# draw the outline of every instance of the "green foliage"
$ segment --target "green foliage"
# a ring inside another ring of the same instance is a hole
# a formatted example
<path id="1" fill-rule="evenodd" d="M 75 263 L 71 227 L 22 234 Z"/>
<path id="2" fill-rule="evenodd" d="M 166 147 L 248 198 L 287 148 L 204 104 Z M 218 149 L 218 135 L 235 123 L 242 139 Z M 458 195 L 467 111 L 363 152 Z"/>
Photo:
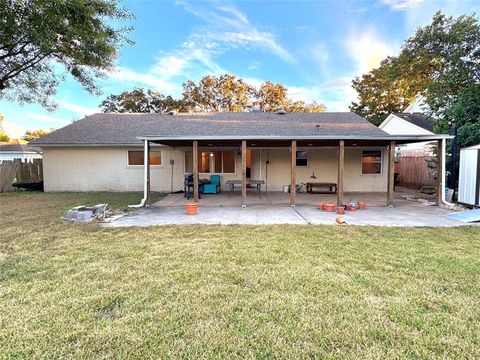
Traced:
<path id="1" fill-rule="evenodd" d="M 118 49 L 122 44 L 131 43 L 124 35 L 131 29 L 126 27 L 116 28 L 112 24 L 133 17 L 126 9 L 119 7 L 116 0 L 92 0 L 88 1 L 52 0 L 34 0 L 0 1 L 0 98 L 21 103 L 38 103 L 48 109 L 53 109 L 56 105 L 52 99 L 58 84 L 69 73 L 90 93 L 99 93 L 94 80 L 104 75 L 114 67 L 114 62 L 118 54 Z M 64 69 L 63 74 L 59 73 L 60 68 Z"/>
<path id="2" fill-rule="evenodd" d="M 371 70 L 371 72 L 353 80 L 353 88 L 357 91 L 359 99 L 358 103 L 352 103 L 350 110 L 362 116 L 377 126 L 391 113 L 403 111 L 415 98 L 417 94 L 424 90 L 428 80 L 418 74 L 412 74 L 409 78 L 403 71 L 398 58 L 390 57 L 383 60 L 379 68 Z"/>
<path id="3" fill-rule="evenodd" d="M 234 112 L 245 111 L 249 102 L 249 98 L 254 94 L 254 89 L 243 80 L 230 74 L 224 74 L 219 76 L 211 75 L 204 76 L 198 83 L 190 80 L 183 84 L 183 100 L 190 110 L 208 112 L 217 112 L 221 111 Z"/>
<path id="4" fill-rule="evenodd" d="M 287 103 L 287 89 L 284 85 L 279 83 L 275 84 L 268 80 L 262 84 L 260 88 L 256 93 L 256 98 L 262 103 L 264 111 L 270 112 L 274 112 L 285 108 Z"/>
<path id="5" fill-rule="evenodd" d="M 9 142 L 11 140 L 9 136 L 5 133 L 0 131 L 0 142 Z"/>
<path id="6" fill-rule="evenodd" d="M 206 75 L 197 82 L 190 80 L 183 84 L 183 99 L 175 99 L 171 96 L 165 96 L 151 90 L 144 90 L 136 87 L 132 92 L 125 91 L 118 95 L 109 95 L 100 105 L 103 112 L 162 113 L 171 111 L 188 112 L 237 112 L 248 111 L 254 101 L 261 103 L 264 110 L 273 112 L 281 109 L 291 112 L 322 112 L 326 109 L 324 105 L 315 101 L 310 103 L 300 100 L 294 101 L 287 98 L 287 88 L 282 84 L 275 84 L 270 81 L 265 81 L 258 90 L 242 79 L 230 74 L 216 75 Z"/>
<path id="7" fill-rule="evenodd" d="M 55 130 L 54 128 L 50 128 L 49 130 L 40 129 L 36 130 L 27 130 L 24 135 L 21 139 L 27 141 L 31 141 L 38 138 L 46 135 Z"/>
<path id="8" fill-rule="evenodd" d="M 157 92 L 150 90 L 145 91 L 141 88 L 134 88 L 131 92 L 125 91 L 118 95 L 109 95 L 100 105 L 103 112 L 134 113 L 155 113 L 168 112 L 173 110 L 177 110 L 182 107 L 182 102 L 173 98 L 170 96 L 165 96 Z"/>
<path id="9" fill-rule="evenodd" d="M 450 108 L 455 105 L 460 94 L 472 85 L 480 83 L 480 24 L 475 16 L 461 16 L 456 19 L 444 15 L 439 12 L 434 15 L 431 25 L 418 29 L 415 35 L 407 40 L 399 57 L 402 69 L 407 77 L 415 75 L 428 79 L 425 94 L 427 103 L 433 114 L 439 119 L 450 118 Z"/>
<path id="10" fill-rule="evenodd" d="M 354 80 L 352 85 L 358 94 L 359 102 L 351 105 L 350 109 L 377 125 L 383 121 L 389 113 L 403 111 L 406 106 L 420 93 L 425 96 L 427 105 L 430 109 L 430 114 L 441 121 L 436 127 L 437 131 L 449 134 L 454 116 L 451 110 L 459 100 L 463 91 L 479 83 L 480 79 L 480 26 L 475 16 L 461 16 L 456 19 L 444 15 L 438 11 L 434 16 L 431 24 L 417 30 L 414 36 L 405 41 L 399 56 L 388 58 L 381 63 L 380 67 Z"/>

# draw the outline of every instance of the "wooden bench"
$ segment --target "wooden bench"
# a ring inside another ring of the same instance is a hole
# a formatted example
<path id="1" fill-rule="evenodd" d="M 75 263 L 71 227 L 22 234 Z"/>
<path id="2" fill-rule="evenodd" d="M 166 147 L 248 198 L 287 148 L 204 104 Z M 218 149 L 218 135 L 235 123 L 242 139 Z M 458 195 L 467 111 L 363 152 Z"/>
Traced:
<path id="1" fill-rule="evenodd" d="M 307 187 L 307 192 L 312 194 L 315 193 L 333 193 L 333 194 L 337 193 L 337 185 L 336 183 L 316 182 L 307 182 L 306 189 Z M 316 189 L 316 191 L 313 190 Z"/>

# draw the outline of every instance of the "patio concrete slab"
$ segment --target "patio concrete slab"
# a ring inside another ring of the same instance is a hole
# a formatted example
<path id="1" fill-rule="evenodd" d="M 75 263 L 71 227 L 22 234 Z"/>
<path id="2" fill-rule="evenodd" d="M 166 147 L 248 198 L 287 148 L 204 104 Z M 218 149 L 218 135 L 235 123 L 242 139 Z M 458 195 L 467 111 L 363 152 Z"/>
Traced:
<path id="1" fill-rule="evenodd" d="M 109 227 L 139 226 L 169 225 L 184 224 L 210 224 L 231 225 L 238 224 L 255 225 L 278 224 L 307 224 L 300 214 L 290 207 L 274 207 L 262 205 L 252 205 L 247 208 L 235 207 L 200 207 L 198 215 L 186 215 L 184 207 L 173 206 L 171 207 L 154 207 L 141 209 L 137 211 L 105 225 Z"/>
<path id="2" fill-rule="evenodd" d="M 293 209 L 285 204 L 286 198 L 281 195 L 265 196 L 257 200 L 257 204 L 251 204 L 246 208 L 241 208 L 239 204 L 239 198 L 230 197 L 227 203 L 220 197 L 209 197 L 210 201 L 206 201 L 207 197 L 202 198 L 198 216 L 186 215 L 184 207 L 185 199 L 177 193 L 165 198 L 150 208 L 141 209 L 137 211 L 105 225 L 109 227 L 166 225 L 185 224 L 211 224 L 232 225 L 236 224 L 249 225 L 290 224 L 335 225 L 336 214 L 318 210 L 308 194 L 299 194 L 303 201 Z M 389 208 L 384 205 L 384 194 L 378 195 L 370 194 L 366 195 L 356 194 L 355 199 L 367 200 L 367 209 L 353 212 L 346 211 L 344 218 L 347 223 L 353 225 L 361 225 L 409 227 L 440 227 L 465 226 L 466 224 L 460 221 L 451 219 L 446 216 L 451 210 L 426 205 L 425 203 L 396 198 L 395 208 Z M 319 195 L 322 201 L 326 200 L 323 196 Z M 310 199 L 310 204 L 305 200 Z"/>
<path id="3" fill-rule="evenodd" d="M 354 212 L 346 211 L 343 217 L 347 224 L 364 226 L 368 225 L 375 226 L 400 227 L 446 227 L 461 226 L 466 224 L 459 221 L 451 219 L 445 216 L 452 211 L 434 206 L 430 206 L 417 202 L 402 200 L 396 200 L 396 206 L 392 208 L 386 207 L 371 207 L 364 210 L 358 210 Z M 338 215 L 334 213 L 328 213 L 311 207 L 303 206 L 297 206 L 296 210 L 311 224 L 332 224 Z"/>

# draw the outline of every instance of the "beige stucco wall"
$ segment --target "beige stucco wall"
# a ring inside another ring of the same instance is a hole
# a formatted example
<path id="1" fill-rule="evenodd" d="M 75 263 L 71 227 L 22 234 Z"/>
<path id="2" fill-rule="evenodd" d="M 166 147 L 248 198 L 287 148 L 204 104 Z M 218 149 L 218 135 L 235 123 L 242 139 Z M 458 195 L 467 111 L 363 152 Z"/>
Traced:
<path id="1" fill-rule="evenodd" d="M 134 150 L 144 150 L 140 148 L 132 148 L 120 147 L 116 148 L 104 147 L 79 148 L 43 148 L 43 166 L 45 191 L 143 191 L 143 166 L 127 166 L 127 149 Z M 151 187 L 153 191 L 171 191 L 171 172 L 172 168 L 169 162 L 170 158 L 174 160 L 174 191 L 183 190 L 183 181 L 184 159 L 183 152 L 174 151 L 170 148 L 161 149 L 162 166 L 151 166 Z"/>
<path id="2" fill-rule="evenodd" d="M 361 148 L 345 148 L 344 191 L 384 192 L 387 188 L 387 158 L 385 149 L 381 148 L 368 148 L 382 150 L 382 174 L 370 174 L 366 175 L 361 173 Z M 252 175 L 258 179 L 261 175 L 262 180 L 266 180 L 269 191 L 281 191 L 284 185 L 290 184 L 290 153 L 288 149 L 275 149 L 271 150 L 265 149 L 260 150 L 254 150 L 253 159 L 258 162 L 261 157 L 261 165 L 256 168 L 252 169 Z M 304 182 L 337 182 L 338 162 L 337 148 L 307 148 L 303 149 L 299 148 L 298 150 L 304 150 L 308 151 L 308 167 L 297 167 L 297 172 L 296 179 L 298 184 Z M 310 178 L 314 172 L 316 179 Z M 268 168 L 266 163 L 267 159 L 269 161 Z"/>
<path id="3" fill-rule="evenodd" d="M 143 149 L 120 147 L 115 148 L 99 147 L 90 148 L 43 148 L 43 155 L 45 191 L 143 191 L 143 166 L 127 166 L 127 149 L 138 150 Z M 266 180 L 269 191 L 282 191 L 283 185 L 290 184 L 290 154 L 288 149 L 252 149 L 251 178 Z M 386 191 L 387 184 L 387 158 L 385 149 L 375 148 L 383 150 L 383 159 L 382 174 L 376 175 L 361 175 L 361 148 L 345 148 L 345 170 L 344 183 L 345 191 Z M 337 148 L 308 148 L 309 158 L 308 167 L 297 167 L 297 183 L 310 181 L 325 182 L 337 182 Z M 171 166 L 168 161 L 172 158 L 175 162 L 173 168 L 174 172 L 173 191 L 182 190 L 185 166 L 184 161 L 184 149 L 173 149 L 165 146 L 162 150 L 162 166 L 151 166 L 151 187 L 153 191 L 171 191 Z M 221 174 L 222 188 L 226 189 L 225 182 L 231 179 L 241 179 L 241 157 L 237 150 L 236 161 L 236 174 Z M 200 174 L 200 178 L 208 178 L 210 174 Z M 310 179 L 313 171 L 317 179 Z M 270 162 L 267 170 L 266 160 Z"/>

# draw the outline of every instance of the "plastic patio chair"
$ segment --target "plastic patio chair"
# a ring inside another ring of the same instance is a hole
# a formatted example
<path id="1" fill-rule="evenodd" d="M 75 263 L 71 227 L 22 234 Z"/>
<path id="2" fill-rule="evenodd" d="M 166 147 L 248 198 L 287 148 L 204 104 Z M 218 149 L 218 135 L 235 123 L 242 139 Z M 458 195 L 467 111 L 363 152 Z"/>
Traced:
<path id="1" fill-rule="evenodd" d="M 220 193 L 221 189 L 220 184 L 220 176 L 218 175 L 211 175 L 210 178 L 210 183 L 206 184 L 204 184 L 203 189 L 203 193 L 212 194 Z"/>

